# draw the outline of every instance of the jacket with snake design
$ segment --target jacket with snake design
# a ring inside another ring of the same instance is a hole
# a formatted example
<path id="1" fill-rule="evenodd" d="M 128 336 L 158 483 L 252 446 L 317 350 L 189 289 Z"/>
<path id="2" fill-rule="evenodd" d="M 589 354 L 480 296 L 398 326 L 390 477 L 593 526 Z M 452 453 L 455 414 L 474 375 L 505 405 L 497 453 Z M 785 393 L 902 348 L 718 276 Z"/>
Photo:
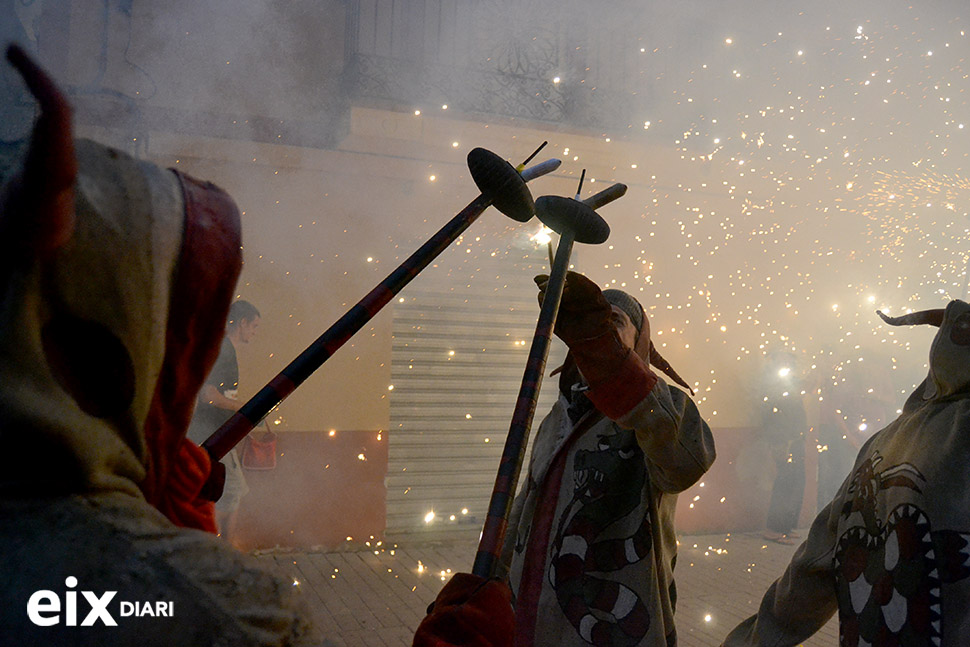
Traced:
<path id="1" fill-rule="evenodd" d="M 757 614 L 742 622 L 724 641 L 729 647 L 797 645 L 818 630 L 838 611 L 842 647 L 949 647 L 967 645 L 970 630 L 970 450 L 970 304 L 953 300 L 945 310 L 926 311 L 935 316 L 915 322 L 905 315 L 887 323 L 932 323 L 941 327 L 931 346 L 929 375 L 908 398 L 900 416 L 863 445 L 850 472 L 834 498 L 816 517 L 806 541 L 799 547 L 785 573 L 767 590 Z"/>
<path id="2" fill-rule="evenodd" d="M 510 584 L 516 596 L 516 645 L 547 644 L 567 646 L 671 645 L 676 643 L 673 616 L 676 597 L 673 575 L 676 553 L 674 521 L 677 493 L 693 485 L 713 463 L 715 453 L 712 435 L 689 396 L 659 379 L 650 391 L 632 410 L 612 421 L 593 408 L 573 424 L 564 395 L 540 425 L 531 453 L 528 478 L 514 504 L 503 558 L 510 567 Z"/>

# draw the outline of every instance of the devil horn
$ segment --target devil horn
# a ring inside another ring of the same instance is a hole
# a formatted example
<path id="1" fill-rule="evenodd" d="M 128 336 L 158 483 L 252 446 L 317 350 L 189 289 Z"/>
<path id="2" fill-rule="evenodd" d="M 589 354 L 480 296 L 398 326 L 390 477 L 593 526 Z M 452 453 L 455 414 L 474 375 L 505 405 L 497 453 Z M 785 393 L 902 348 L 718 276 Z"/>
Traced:
<path id="1" fill-rule="evenodd" d="M 942 325 L 945 309 L 939 308 L 909 313 L 894 317 L 889 316 L 878 310 L 876 312 L 883 321 L 890 325 L 896 326 L 909 325 L 929 324 L 938 327 Z"/>
<path id="2" fill-rule="evenodd" d="M 74 188 L 78 167 L 73 138 L 71 106 L 52 78 L 17 45 L 11 45 L 6 52 L 7 59 L 21 76 L 40 107 L 40 115 L 34 127 L 29 150 L 20 176 L 13 181 L 10 194 L 5 201 L 0 218 L 11 220 L 1 223 L 5 232 L 15 232 L 24 236 L 30 248 L 42 254 L 58 248 L 70 239 L 74 230 Z"/>

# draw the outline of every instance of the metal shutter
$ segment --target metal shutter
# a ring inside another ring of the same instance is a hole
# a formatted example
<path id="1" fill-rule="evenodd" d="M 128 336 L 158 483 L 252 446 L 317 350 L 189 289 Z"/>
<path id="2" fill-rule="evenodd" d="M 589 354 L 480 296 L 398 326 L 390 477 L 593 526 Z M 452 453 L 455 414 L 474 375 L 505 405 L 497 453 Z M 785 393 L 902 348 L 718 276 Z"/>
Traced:
<path id="1" fill-rule="evenodd" d="M 387 483 L 387 539 L 396 540 L 415 538 L 438 540 L 479 535 L 513 412 L 538 316 L 535 287 L 531 279 L 537 273 L 548 272 L 542 248 L 513 264 L 508 257 L 495 259 L 477 272 L 480 277 L 469 287 L 451 275 L 422 277 L 394 303 L 390 406 L 389 455 Z M 557 380 L 548 378 L 548 373 L 562 362 L 566 347 L 556 339 L 550 351 L 531 436 L 555 401 Z M 527 452 L 520 483 L 524 481 Z M 425 519 L 433 510 L 434 519 Z"/>

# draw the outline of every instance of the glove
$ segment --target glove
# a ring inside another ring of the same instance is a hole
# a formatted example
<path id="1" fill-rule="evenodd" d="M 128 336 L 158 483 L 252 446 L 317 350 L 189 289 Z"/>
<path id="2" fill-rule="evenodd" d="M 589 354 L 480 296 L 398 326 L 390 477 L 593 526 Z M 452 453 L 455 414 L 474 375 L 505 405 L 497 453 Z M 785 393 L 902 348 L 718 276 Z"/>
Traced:
<path id="1" fill-rule="evenodd" d="M 608 334 L 614 330 L 611 320 L 612 306 L 607 302 L 600 289 L 593 281 L 577 272 L 567 272 L 554 332 L 561 339 L 571 348 L 575 343 Z M 541 307 L 550 276 L 543 274 L 533 278 L 539 288 L 538 298 Z"/>
<path id="2" fill-rule="evenodd" d="M 434 603 L 429 606 L 428 613 L 419 626 L 414 636 L 413 647 L 495 647 L 512 645 L 514 640 L 514 613 L 511 603 L 511 591 L 507 584 L 498 580 L 488 580 L 468 573 L 457 573 L 439 593 Z"/>
<path id="3" fill-rule="evenodd" d="M 609 418 L 616 420 L 632 410 L 654 387 L 658 380 L 645 361 L 621 340 L 612 321 L 613 309 L 596 284 L 584 276 L 574 272 L 567 272 L 565 285 L 554 331 L 556 335 L 566 343 L 570 351 L 565 367 L 573 360 L 589 386 L 587 395 L 597 409 Z M 539 302 L 543 302 L 549 279 L 548 275 L 539 275 L 534 279 L 539 289 Z"/>

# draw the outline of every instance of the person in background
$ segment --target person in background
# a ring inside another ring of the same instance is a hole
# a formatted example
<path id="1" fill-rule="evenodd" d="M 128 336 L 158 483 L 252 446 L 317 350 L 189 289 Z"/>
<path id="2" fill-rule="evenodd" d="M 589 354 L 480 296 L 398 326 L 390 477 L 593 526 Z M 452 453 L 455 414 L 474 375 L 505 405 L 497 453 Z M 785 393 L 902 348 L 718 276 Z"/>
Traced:
<path id="1" fill-rule="evenodd" d="M 238 347 L 249 343 L 254 339 L 261 320 L 260 312 L 249 301 L 237 300 L 230 307 L 225 334 L 217 360 L 200 391 L 197 405 L 187 434 L 190 439 L 201 444 L 239 409 L 242 404 L 237 398 L 239 376 L 237 353 Z M 221 536 L 230 542 L 233 537 L 238 509 L 242 499 L 249 490 L 237 451 L 234 447 L 221 461 L 225 468 L 225 483 L 223 494 L 215 504 L 217 525 Z"/>
<path id="2" fill-rule="evenodd" d="M 808 426 L 794 354 L 787 352 L 774 352 L 769 355 L 767 367 L 762 382 L 762 431 L 776 469 L 768 511 L 764 538 L 777 543 L 792 545 L 798 536 L 795 531 L 803 501 L 805 485 L 805 436 Z"/>
<path id="3" fill-rule="evenodd" d="M 560 398 L 540 425 L 532 449 L 527 478 L 512 508 L 503 554 L 515 600 L 515 644 L 575 646 L 627 644 L 665 647 L 677 641 L 674 620 L 676 593 L 673 575 L 677 549 L 674 521 L 677 494 L 697 482 L 714 462 L 715 450 L 711 431 L 687 393 L 669 386 L 650 369 L 651 362 L 685 389 L 690 389 L 651 344 L 649 322 L 640 303 L 626 292 L 601 289 L 585 276 L 570 271 L 567 277 L 554 333 L 568 345 L 569 353 L 560 373 Z M 548 277 L 537 276 L 541 303 Z"/>
<path id="4" fill-rule="evenodd" d="M 891 366 L 876 366 L 873 361 L 864 362 L 857 358 L 842 361 L 831 368 L 828 375 L 823 375 L 820 387 L 818 431 L 817 435 L 819 447 L 818 466 L 817 510 L 821 510 L 833 498 L 849 471 L 860 448 L 871 435 L 892 421 L 900 411 L 890 397 L 897 392 L 890 377 L 894 372 Z"/>

